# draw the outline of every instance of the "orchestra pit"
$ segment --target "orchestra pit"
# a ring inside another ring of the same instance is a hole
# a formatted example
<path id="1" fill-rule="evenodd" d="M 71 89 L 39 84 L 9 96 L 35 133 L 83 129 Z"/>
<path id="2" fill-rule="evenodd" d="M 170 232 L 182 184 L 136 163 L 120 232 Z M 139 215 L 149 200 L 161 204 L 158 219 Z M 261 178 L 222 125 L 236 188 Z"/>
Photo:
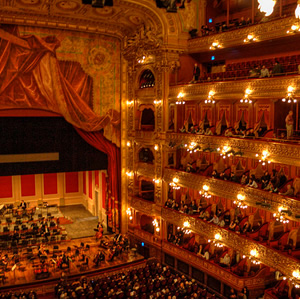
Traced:
<path id="1" fill-rule="evenodd" d="M 300 85 L 300 0 L 160 0 L 0 0 L 0 299 L 237 299 L 300 299 L 300 117 L 299 113 Z"/>

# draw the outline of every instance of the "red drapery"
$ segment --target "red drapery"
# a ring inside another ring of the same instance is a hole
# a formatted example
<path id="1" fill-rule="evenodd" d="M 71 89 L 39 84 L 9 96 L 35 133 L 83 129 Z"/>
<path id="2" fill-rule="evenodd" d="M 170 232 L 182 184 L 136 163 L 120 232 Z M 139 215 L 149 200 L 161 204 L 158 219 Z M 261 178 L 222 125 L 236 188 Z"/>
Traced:
<path id="1" fill-rule="evenodd" d="M 109 212 L 108 210 L 109 221 L 111 221 L 114 229 L 119 229 L 119 223 L 120 199 L 121 168 L 120 155 L 120 149 L 113 144 L 105 138 L 101 132 L 86 132 L 78 128 L 74 127 L 77 131 L 80 136 L 88 143 L 97 149 L 107 154 L 108 158 L 108 168 L 107 172 L 109 177 L 108 206 Z"/>
<path id="2" fill-rule="evenodd" d="M 92 85 L 85 74 L 82 72 L 78 72 L 78 67 L 62 64 L 62 70 L 60 64 L 56 57 L 55 51 L 60 45 L 59 40 L 54 36 L 49 36 L 44 38 L 40 38 L 32 35 L 19 37 L 16 28 L 10 28 L 10 32 L 0 29 L 0 109 L 23 108 L 42 109 L 58 113 L 64 117 L 70 123 L 86 131 L 98 131 L 104 128 L 104 134 L 115 143 L 119 144 L 119 133 L 120 115 L 117 111 L 110 109 L 102 116 L 97 116 L 89 105 L 90 100 L 90 95 L 92 95 Z"/>

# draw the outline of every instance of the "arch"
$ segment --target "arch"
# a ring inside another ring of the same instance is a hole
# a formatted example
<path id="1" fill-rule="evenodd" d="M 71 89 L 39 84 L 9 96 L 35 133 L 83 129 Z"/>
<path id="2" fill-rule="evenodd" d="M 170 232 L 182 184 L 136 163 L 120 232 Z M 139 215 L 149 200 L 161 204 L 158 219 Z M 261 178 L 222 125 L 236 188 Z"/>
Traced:
<path id="1" fill-rule="evenodd" d="M 151 149 L 147 147 L 144 147 L 140 149 L 138 153 L 139 161 L 139 162 L 152 163 L 153 163 L 154 157 L 153 153 Z"/>
<path id="2" fill-rule="evenodd" d="M 153 73 L 150 69 L 145 69 L 141 74 L 139 77 L 139 85 L 138 85 L 140 89 L 147 88 L 153 88 L 155 85 L 155 77 Z"/>

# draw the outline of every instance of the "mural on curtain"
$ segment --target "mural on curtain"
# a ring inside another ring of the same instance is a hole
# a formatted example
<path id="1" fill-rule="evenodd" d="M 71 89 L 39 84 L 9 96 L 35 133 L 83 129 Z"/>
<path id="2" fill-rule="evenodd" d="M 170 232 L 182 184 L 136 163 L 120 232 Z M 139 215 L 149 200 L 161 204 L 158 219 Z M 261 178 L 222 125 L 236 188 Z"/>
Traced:
<path id="1" fill-rule="evenodd" d="M 110 186 L 108 196 L 110 220 L 116 230 L 119 226 L 118 216 L 119 210 L 119 193 L 120 171 L 118 167 L 120 160 L 120 153 L 119 149 L 120 141 L 120 44 L 118 40 L 104 36 L 62 30 L 8 25 L 0 25 L 0 79 L 1 83 L 0 92 L 0 109 L 39 109 L 54 112 L 61 115 L 71 124 L 80 129 L 78 133 L 90 144 L 107 154 L 110 162 L 108 167 L 109 181 Z"/>

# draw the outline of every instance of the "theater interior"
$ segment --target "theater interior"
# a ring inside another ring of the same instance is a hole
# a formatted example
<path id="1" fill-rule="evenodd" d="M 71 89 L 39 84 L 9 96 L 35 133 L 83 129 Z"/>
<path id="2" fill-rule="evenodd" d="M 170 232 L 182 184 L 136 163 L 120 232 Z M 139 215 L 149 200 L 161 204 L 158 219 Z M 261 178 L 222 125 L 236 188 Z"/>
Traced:
<path id="1" fill-rule="evenodd" d="M 236 299 L 300 299 L 300 125 L 299 121 L 300 81 L 300 0 L 0 0 L 0 299 L 55 299 Z"/>

